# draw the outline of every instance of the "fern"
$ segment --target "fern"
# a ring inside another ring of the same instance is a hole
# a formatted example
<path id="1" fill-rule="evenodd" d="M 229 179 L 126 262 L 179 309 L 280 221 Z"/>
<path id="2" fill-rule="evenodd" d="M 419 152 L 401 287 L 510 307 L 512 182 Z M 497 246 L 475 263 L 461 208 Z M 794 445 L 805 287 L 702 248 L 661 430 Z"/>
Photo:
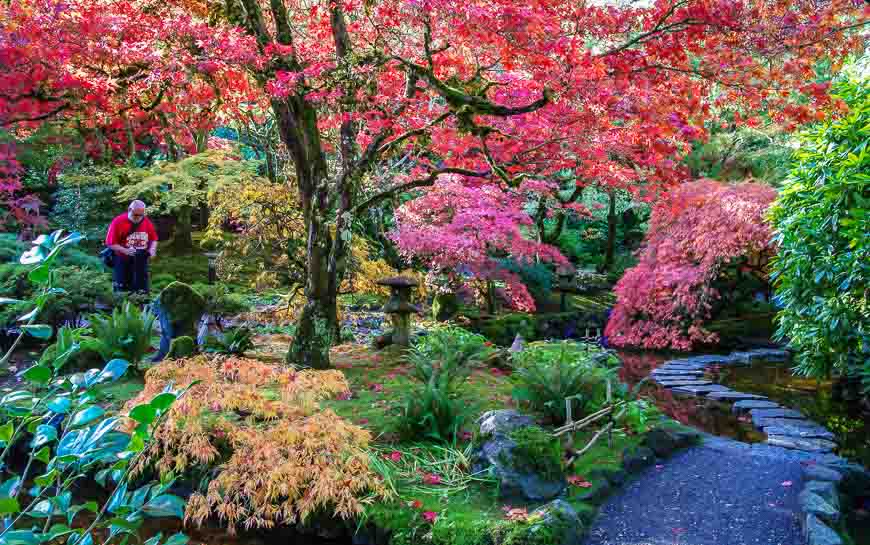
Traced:
<path id="1" fill-rule="evenodd" d="M 115 358 L 125 359 L 135 365 L 141 363 L 151 348 L 151 342 L 156 316 L 148 311 L 140 311 L 136 306 L 127 301 L 121 309 L 116 308 L 110 316 L 93 315 L 91 319 L 91 326 L 96 338 L 91 347 L 99 353 L 104 360 L 108 361 Z"/>

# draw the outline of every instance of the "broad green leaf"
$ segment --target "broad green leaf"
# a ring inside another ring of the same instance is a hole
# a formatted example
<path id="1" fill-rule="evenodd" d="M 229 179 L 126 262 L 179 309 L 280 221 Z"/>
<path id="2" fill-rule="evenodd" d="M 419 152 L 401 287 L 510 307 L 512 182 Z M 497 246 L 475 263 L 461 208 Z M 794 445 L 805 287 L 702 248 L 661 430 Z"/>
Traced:
<path id="1" fill-rule="evenodd" d="M 13 299 L 4 297 L 0 297 L 0 304 L 15 304 L 23 302 L 22 300 Z"/>
<path id="2" fill-rule="evenodd" d="M 25 322 L 30 320 L 33 318 L 35 318 L 38 313 L 40 309 L 38 307 L 31 310 L 17 319 L 17 321 L 21 322 Z"/>
<path id="3" fill-rule="evenodd" d="M 57 469 L 53 469 L 46 474 L 36 477 L 34 480 L 35 484 L 44 487 L 49 485 L 54 481 L 58 474 Z"/>
<path id="4" fill-rule="evenodd" d="M 189 537 L 182 533 L 176 533 L 168 539 L 164 545 L 186 545 L 189 541 Z"/>
<path id="5" fill-rule="evenodd" d="M 57 438 L 57 429 L 53 426 L 42 424 L 37 427 L 36 430 L 35 436 L 32 442 L 32 446 L 36 448 L 56 440 Z"/>
<path id="6" fill-rule="evenodd" d="M 34 532 L 29 530 L 10 530 L 3 535 L 2 542 L 3 545 L 40 545 L 40 540 Z"/>
<path id="7" fill-rule="evenodd" d="M 173 404 L 176 399 L 175 394 L 169 393 L 161 393 L 156 396 L 150 401 L 150 405 L 159 411 L 165 410 Z"/>
<path id="8" fill-rule="evenodd" d="M 14 433 L 14 427 L 11 421 L 8 421 L 0 427 L 0 441 L 7 442 L 11 440 Z"/>
<path id="9" fill-rule="evenodd" d="M 8 514 L 12 514 L 19 513 L 21 509 L 19 504 L 16 498 L 10 497 L 2 497 L 0 500 L 0 514 L 4 515 Z"/>
<path id="10" fill-rule="evenodd" d="M 86 425 L 101 417 L 105 414 L 105 410 L 98 406 L 94 405 L 78 412 L 72 417 L 70 424 L 73 427 L 77 427 Z"/>
<path id="11" fill-rule="evenodd" d="M 71 398 L 67 397 L 58 397 L 47 403 L 47 407 L 53 412 L 60 414 L 64 414 L 68 412 L 72 404 Z"/>
<path id="12" fill-rule="evenodd" d="M 30 335 L 34 337 L 39 339 L 46 340 L 50 338 L 53 334 L 53 330 L 51 326 L 42 324 L 35 324 L 33 325 L 27 325 L 21 326 L 21 329 Z"/>
<path id="13" fill-rule="evenodd" d="M 51 451 L 48 446 L 43 446 L 39 451 L 34 454 L 35 459 L 44 463 L 47 464 L 49 463 L 51 456 Z"/>
<path id="14" fill-rule="evenodd" d="M 9 497 L 14 495 L 21 481 L 20 477 L 14 476 L 0 484 L 0 497 Z"/>
<path id="15" fill-rule="evenodd" d="M 170 494 L 163 494 L 163 495 L 153 498 L 143 506 L 142 511 L 147 515 L 153 517 L 174 517 L 182 519 L 184 515 L 185 502 L 180 497 Z"/>
<path id="16" fill-rule="evenodd" d="M 130 365 L 126 360 L 120 359 L 114 359 L 108 362 L 100 374 L 99 382 L 113 381 L 118 379 L 126 372 Z"/>
<path id="17" fill-rule="evenodd" d="M 108 502 L 106 508 L 109 513 L 118 513 L 121 507 L 126 506 L 127 485 L 126 481 L 118 486 Z"/>
<path id="18" fill-rule="evenodd" d="M 142 404 L 133 408 L 129 413 L 129 417 L 143 424 L 148 425 L 152 423 L 156 416 L 156 409 L 149 404 Z"/>
<path id="19" fill-rule="evenodd" d="M 159 532 L 154 536 L 150 538 L 142 544 L 145 545 L 159 545 L 162 538 L 162 532 Z"/>
<path id="20" fill-rule="evenodd" d="M 49 367 L 42 365 L 34 365 L 25 371 L 22 376 L 25 380 L 39 384 L 47 384 L 50 380 L 52 376 L 52 372 Z"/>
<path id="21" fill-rule="evenodd" d="M 38 285 L 43 285 L 48 283 L 51 271 L 50 264 L 44 262 L 42 258 L 43 263 L 29 272 L 28 279 L 31 283 Z"/>

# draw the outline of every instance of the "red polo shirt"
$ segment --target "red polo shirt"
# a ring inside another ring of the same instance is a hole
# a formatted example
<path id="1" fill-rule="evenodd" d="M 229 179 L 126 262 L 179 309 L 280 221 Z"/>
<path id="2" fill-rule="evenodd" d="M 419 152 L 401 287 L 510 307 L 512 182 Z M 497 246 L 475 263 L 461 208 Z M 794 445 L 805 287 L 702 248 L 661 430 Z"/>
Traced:
<path id="1" fill-rule="evenodd" d="M 108 229 L 105 243 L 107 247 L 116 244 L 129 248 L 147 250 L 151 242 L 156 242 L 158 239 L 155 228 L 150 220 L 146 216 L 138 226 L 138 227 L 130 221 L 126 212 L 113 219 Z"/>

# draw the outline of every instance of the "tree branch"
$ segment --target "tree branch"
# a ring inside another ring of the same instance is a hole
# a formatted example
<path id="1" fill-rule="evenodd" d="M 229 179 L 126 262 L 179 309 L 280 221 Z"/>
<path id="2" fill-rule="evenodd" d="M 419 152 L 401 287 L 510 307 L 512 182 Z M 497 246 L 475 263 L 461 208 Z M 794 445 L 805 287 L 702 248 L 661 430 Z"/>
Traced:
<path id="1" fill-rule="evenodd" d="M 458 174 L 470 177 L 486 178 L 492 173 L 489 171 L 476 171 L 462 168 L 452 167 L 448 167 L 432 171 L 427 177 L 416 179 L 411 181 L 378 193 L 354 207 L 353 212 L 357 214 L 394 195 L 417 188 L 422 187 L 432 186 L 440 175 L 445 174 Z"/>

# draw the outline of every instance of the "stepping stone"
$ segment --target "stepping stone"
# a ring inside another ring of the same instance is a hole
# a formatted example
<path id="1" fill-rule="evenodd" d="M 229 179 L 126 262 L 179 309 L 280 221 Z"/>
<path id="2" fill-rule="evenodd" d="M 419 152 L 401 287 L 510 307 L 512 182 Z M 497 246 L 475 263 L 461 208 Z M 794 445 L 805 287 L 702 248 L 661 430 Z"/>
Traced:
<path id="1" fill-rule="evenodd" d="M 757 357 L 767 361 L 776 362 L 784 362 L 789 360 L 790 356 L 788 351 L 780 349 L 757 349 L 746 352 L 753 355 L 753 357 Z"/>
<path id="2" fill-rule="evenodd" d="M 697 376 L 705 374 L 703 370 L 699 370 L 663 369 L 657 369 L 653 371 L 652 370 L 651 375 L 655 376 L 662 375 L 669 375 L 692 376 Z"/>
<path id="3" fill-rule="evenodd" d="M 672 364 L 668 363 L 661 366 L 656 369 L 663 371 L 705 371 L 706 366 L 702 364 Z"/>
<path id="4" fill-rule="evenodd" d="M 728 388 L 717 384 L 708 384 L 710 385 L 690 386 L 679 386 L 671 389 L 672 393 L 702 396 L 715 392 L 726 392 L 730 391 Z"/>
<path id="5" fill-rule="evenodd" d="M 770 418 L 801 419 L 805 418 L 803 414 L 798 411 L 792 410 L 790 409 L 779 408 L 775 409 L 754 409 L 750 411 L 750 416 L 751 414 L 754 423 L 761 419 Z"/>
<path id="6" fill-rule="evenodd" d="M 799 438 L 812 438 L 823 439 L 831 441 L 835 440 L 835 435 L 821 426 L 813 427 L 798 427 L 792 426 L 781 425 L 777 426 L 770 426 L 762 428 L 763 432 L 770 435 L 796 437 Z"/>
<path id="7" fill-rule="evenodd" d="M 804 466 L 803 472 L 805 481 L 826 481 L 835 483 L 839 483 L 843 479 L 843 475 L 839 472 L 827 467 L 817 464 L 813 464 Z"/>
<path id="8" fill-rule="evenodd" d="M 818 428 L 822 427 L 818 423 L 805 419 L 775 418 L 761 418 L 753 421 L 754 425 L 759 428 L 765 428 L 773 426 L 782 426 L 804 428 Z"/>
<path id="9" fill-rule="evenodd" d="M 835 449 L 837 445 L 831 441 L 823 439 L 803 438 L 788 436 L 768 435 L 766 443 L 770 445 L 791 449 L 812 452 L 831 452 Z"/>
<path id="10" fill-rule="evenodd" d="M 763 396 L 733 391 L 722 391 L 720 392 L 711 392 L 708 396 L 709 399 L 720 401 L 729 401 L 752 400 L 767 400 L 767 398 Z"/>
<path id="11" fill-rule="evenodd" d="M 769 401 L 759 400 L 742 400 L 734 403 L 732 407 L 732 412 L 736 414 L 754 409 L 773 409 L 781 407 L 777 403 Z"/>
<path id="12" fill-rule="evenodd" d="M 816 516 L 812 514 L 806 514 L 803 522 L 804 532 L 806 536 L 807 543 L 813 545 L 843 545 L 842 538 L 838 535 L 836 531 L 829 527 Z"/>
<path id="13" fill-rule="evenodd" d="M 733 362 L 735 360 L 729 355 L 705 355 L 691 358 L 690 357 L 687 361 L 694 363 L 700 363 L 705 365 L 726 364 Z"/>
<path id="14" fill-rule="evenodd" d="M 693 380 L 689 379 L 677 380 L 667 380 L 661 379 L 656 381 L 662 386 L 667 388 L 671 388 L 681 386 L 703 386 L 710 385 L 713 383 L 708 380 Z"/>

